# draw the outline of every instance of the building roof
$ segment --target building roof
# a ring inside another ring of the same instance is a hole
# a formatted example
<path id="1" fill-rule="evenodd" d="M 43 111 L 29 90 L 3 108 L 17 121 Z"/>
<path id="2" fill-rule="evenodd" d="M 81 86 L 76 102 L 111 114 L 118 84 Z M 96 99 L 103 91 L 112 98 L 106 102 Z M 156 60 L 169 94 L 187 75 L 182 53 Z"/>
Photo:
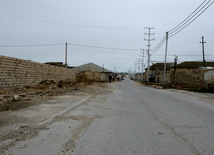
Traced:
<path id="1" fill-rule="evenodd" d="M 64 67 L 66 66 L 62 63 L 64 62 L 47 62 L 44 64 L 47 64 L 60 67 Z M 67 66 L 66 68 L 72 69 L 76 67 L 74 66 Z"/>
<path id="2" fill-rule="evenodd" d="M 78 70 L 78 72 L 85 71 L 90 71 L 99 72 L 103 72 L 112 73 L 112 71 L 110 71 L 93 63 L 89 63 L 82 65 L 75 68 L 77 72 Z"/>
<path id="3" fill-rule="evenodd" d="M 155 69 L 155 71 L 157 67 L 159 70 L 164 70 L 164 63 L 155 63 L 153 67 L 153 65 L 150 66 L 150 70 L 154 69 L 153 70 Z M 174 65 L 172 64 L 174 63 L 166 63 L 166 70 L 169 70 L 170 66 Z M 147 71 L 147 68 L 146 69 Z"/>
<path id="4" fill-rule="evenodd" d="M 46 62 L 45 64 L 53 65 L 56 66 L 61 67 L 65 67 L 65 65 L 63 65 L 63 62 Z"/>
<path id="5" fill-rule="evenodd" d="M 176 68 L 198 68 L 202 66 L 204 66 L 203 63 L 204 62 L 190 61 L 185 61 L 187 62 L 183 62 L 181 63 L 176 65 Z M 209 67 L 214 67 L 214 62 L 206 62 L 206 66 Z M 175 65 L 171 66 L 174 67 L 174 66 Z"/>

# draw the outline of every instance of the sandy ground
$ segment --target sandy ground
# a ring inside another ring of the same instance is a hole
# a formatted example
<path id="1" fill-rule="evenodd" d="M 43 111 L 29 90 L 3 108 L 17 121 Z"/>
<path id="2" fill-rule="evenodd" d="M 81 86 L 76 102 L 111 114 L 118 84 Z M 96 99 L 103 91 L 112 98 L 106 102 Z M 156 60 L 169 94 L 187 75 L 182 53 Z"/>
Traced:
<path id="1" fill-rule="evenodd" d="M 102 119 L 102 111 L 109 110 L 104 104 L 109 94 L 113 92 L 113 84 L 94 84 L 89 86 L 80 88 L 74 91 L 71 91 L 65 94 L 57 96 L 52 96 L 44 98 L 38 98 L 28 101 L 16 102 L 16 104 L 21 104 L 26 105 L 19 109 L 10 110 L 0 112 L 0 154 L 4 154 L 8 155 L 19 154 L 64 154 L 67 152 L 72 152 L 75 146 L 76 142 L 79 138 L 84 132 L 91 123 L 93 121 L 96 119 Z"/>

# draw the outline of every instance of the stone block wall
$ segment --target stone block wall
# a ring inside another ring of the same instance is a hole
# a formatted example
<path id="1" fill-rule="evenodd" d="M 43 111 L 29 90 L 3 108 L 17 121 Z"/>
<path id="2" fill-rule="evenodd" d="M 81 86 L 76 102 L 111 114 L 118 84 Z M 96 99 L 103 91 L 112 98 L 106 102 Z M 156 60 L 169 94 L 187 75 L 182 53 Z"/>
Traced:
<path id="1" fill-rule="evenodd" d="M 204 73 L 205 73 L 209 70 L 191 70 L 189 71 L 181 71 L 177 72 L 177 70 L 175 74 L 175 79 L 174 83 L 176 84 L 191 85 L 193 87 L 203 88 L 204 86 Z"/>
<path id="2" fill-rule="evenodd" d="M 161 74 L 157 75 L 155 77 L 155 82 L 158 83 L 164 83 L 164 74 L 161 75 Z M 170 73 L 167 72 L 165 75 L 166 81 L 165 79 L 165 83 L 170 83 Z"/>
<path id="3" fill-rule="evenodd" d="M 78 73 L 76 77 L 76 81 L 79 82 L 99 82 L 100 80 L 100 73 L 91 71 L 84 71 L 79 73 Z"/>
<path id="4" fill-rule="evenodd" d="M 73 82 L 77 81 L 76 80 L 76 73 L 75 69 L 71 69 L 60 67 L 44 64 L 29 61 L 25 60 L 8 57 L 2 56 L 0 56 L 0 89 L 4 89 L 21 88 L 25 87 L 27 85 L 34 86 L 40 83 L 41 81 L 46 80 L 53 80 L 57 82 L 61 80 Z"/>

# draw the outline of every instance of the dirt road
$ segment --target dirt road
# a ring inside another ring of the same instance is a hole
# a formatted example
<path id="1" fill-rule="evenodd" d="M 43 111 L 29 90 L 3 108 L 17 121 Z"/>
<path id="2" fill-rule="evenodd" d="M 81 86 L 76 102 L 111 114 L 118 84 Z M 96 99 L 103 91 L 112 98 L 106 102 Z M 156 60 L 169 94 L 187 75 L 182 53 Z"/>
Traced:
<path id="1" fill-rule="evenodd" d="M 82 88 L 75 91 L 73 91 L 64 95 L 40 99 L 35 99 L 27 102 L 27 108 L 12 111 L 12 110 L 0 112 L 0 153 L 9 155 L 18 154 L 51 154 L 49 155 L 58 154 L 63 154 L 67 152 L 71 152 L 75 146 L 76 142 L 79 138 L 84 132 L 94 119 L 100 119 L 102 112 L 109 109 L 105 107 L 105 102 L 111 92 L 112 93 L 113 89 L 112 85 L 106 84 L 97 84 Z M 91 107 L 86 105 L 91 104 Z M 88 112 L 87 116 L 84 114 Z"/>

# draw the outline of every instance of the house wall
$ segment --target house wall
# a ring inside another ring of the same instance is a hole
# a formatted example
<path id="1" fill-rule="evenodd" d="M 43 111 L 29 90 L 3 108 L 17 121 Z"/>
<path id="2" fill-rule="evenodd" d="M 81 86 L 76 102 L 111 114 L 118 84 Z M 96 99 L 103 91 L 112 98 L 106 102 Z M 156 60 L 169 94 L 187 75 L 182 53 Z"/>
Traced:
<path id="1" fill-rule="evenodd" d="M 89 63 L 78 67 L 76 67 L 76 71 L 79 72 L 86 71 L 101 72 L 107 72 L 109 71 L 104 68 L 99 66 L 92 63 Z"/>
<path id="2" fill-rule="evenodd" d="M 85 72 L 81 72 L 76 75 L 76 81 L 79 82 L 99 82 L 100 80 L 100 73 L 96 72 L 88 71 L 83 71 Z"/>
<path id="3" fill-rule="evenodd" d="M 26 86 L 27 85 L 34 86 L 38 84 L 42 81 L 45 80 L 53 80 L 57 82 L 61 80 L 73 82 L 77 81 L 76 80 L 76 73 L 75 69 L 71 69 L 60 67 L 44 64 L 14 58 L 2 56 L 0 56 L 0 88 L 3 89 L 8 88 L 6 89 L 18 88 L 22 88 Z"/>
<path id="4" fill-rule="evenodd" d="M 205 73 L 204 74 L 204 80 L 210 82 L 214 82 L 214 70 L 211 70 Z"/>
<path id="5" fill-rule="evenodd" d="M 158 74 L 160 75 L 156 75 L 155 80 L 156 83 L 164 83 L 164 75 Z M 171 83 L 170 82 L 170 76 L 171 76 L 169 72 L 168 71 L 165 75 L 166 80 L 165 83 Z M 167 82 L 167 81 L 168 81 L 169 82 Z"/>
<path id="6" fill-rule="evenodd" d="M 109 81 L 109 75 L 112 73 L 100 73 L 100 81 L 102 82 Z"/>
<path id="7" fill-rule="evenodd" d="M 197 70 L 199 68 L 176 68 L 176 71 L 190 71 Z M 174 68 L 170 68 L 170 72 L 174 71 Z"/>
<path id="8" fill-rule="evenodd" d="M 156 68 L 156 70 L 152 70 L 154 71 L 150 70 L 150 74 L 153 74 L 151 73 L 155 74 L 156 78 L 155 76 L 155 82 L 158 83 L 163 83 L 163 79 L 164 79 L 162 75 L 161 76 L 160 71 L 163 75 L 164 74 L 164 70 L 159 70 L 159 72 Z M 165 75 L 166 79 L 170 82 L 170 70 L 166 70 L 166 74 Z M 144 76 L 145 82 L 147 79 L 147 69 L 146 72 Z"/>
<path id="9" fill-rule="evenodd" d="M 176 70 L 174 83 L 176 84 L 185 85 L 191 85 L 193 87 L 203 88 L 205 84 L 204 79 L 204 73 L 208 72 L 209 71 L 211 70 L 198 70 L 182 71 L 178 71 Z"/>

